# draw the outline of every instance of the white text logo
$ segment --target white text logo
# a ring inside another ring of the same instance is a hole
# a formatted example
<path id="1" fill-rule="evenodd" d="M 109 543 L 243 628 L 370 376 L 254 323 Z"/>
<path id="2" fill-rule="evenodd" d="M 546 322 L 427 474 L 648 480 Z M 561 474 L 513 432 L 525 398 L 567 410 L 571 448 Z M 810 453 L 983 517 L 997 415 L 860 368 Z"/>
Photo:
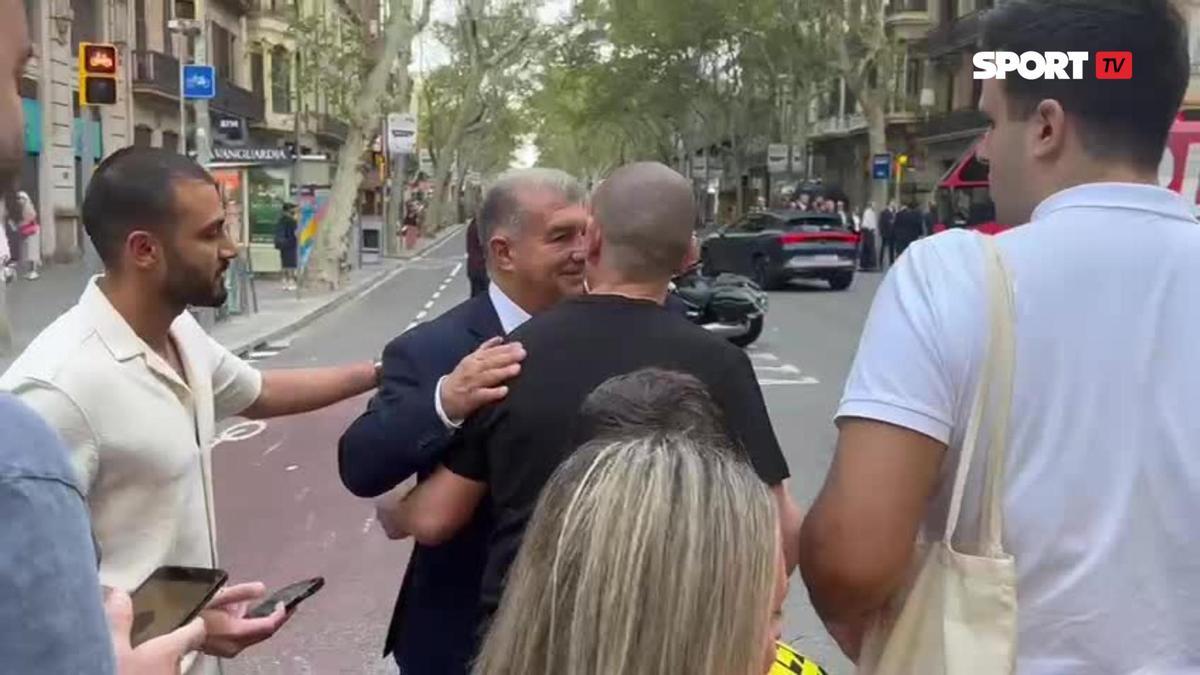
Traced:
<path id="1" fill-rule="evenodd" d="M 1089 52 L 1083 51 L 1061 52 L 1025 52 L 1021 54 L 1003 51 L 978 52 L 973 55 L 974 79 L 1006 79 L 1007 74 L 1015 72 L 1025 79 L 1067 79 L 1078 80 L 1083 79 L 1083 67 L 1089 58 Z"/>

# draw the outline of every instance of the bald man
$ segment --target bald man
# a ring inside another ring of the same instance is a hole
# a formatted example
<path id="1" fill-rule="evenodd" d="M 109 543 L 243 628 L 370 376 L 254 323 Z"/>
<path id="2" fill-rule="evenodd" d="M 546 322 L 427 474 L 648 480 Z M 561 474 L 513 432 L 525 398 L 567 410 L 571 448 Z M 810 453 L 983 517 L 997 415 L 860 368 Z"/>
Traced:
<path id="1" fill-rule="evenodd" d="M 785 543 L 797 541 L 801 516 L 787 489 L 788 468 L 777 441 L 752 366 L 743 351 L 663 308 L 669 281 L 696 258 L 693 234 L 696 212 L 689 181 L 663 164 L 643 163 L 622 167 L 606 180 L 593 194 L 588 226 L 587 296 L 565 301 L 530 320 L 508 337 L 523 344 L 527 354 L 520 375 L 510 383 L 507 398 L 470 416 L 439 470 L 405 498 L 396 511 L 395 525 L 424 545 L 438 545 L 467 523 L 487 492 L 494 522 L 482 590 L 482 608 L 491 615 L 499 605 L 505 579 L 541 490 L 557 467 L 583 440 L 577 418 L 582 402 L 601 382 L 651 366 L 693 375 L 705 384 L 725 415 L 727 431 L 777 497 Z M 797 552 L 788 548 L 789 572 Z"/>

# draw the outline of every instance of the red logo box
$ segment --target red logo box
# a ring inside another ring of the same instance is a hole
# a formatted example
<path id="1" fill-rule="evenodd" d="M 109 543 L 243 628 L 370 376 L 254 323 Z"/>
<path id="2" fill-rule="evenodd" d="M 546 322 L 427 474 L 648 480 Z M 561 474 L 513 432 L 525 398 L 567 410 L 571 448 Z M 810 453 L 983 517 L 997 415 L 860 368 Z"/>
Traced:
<path id="1" fill-rule="evenodd" d="M 1131 51 L 1100 51 L 1095 53 L 1096 73 L 1096 78 L 1103 80 L 1127 80 L 1133 77 L 1133 56 Z"/>

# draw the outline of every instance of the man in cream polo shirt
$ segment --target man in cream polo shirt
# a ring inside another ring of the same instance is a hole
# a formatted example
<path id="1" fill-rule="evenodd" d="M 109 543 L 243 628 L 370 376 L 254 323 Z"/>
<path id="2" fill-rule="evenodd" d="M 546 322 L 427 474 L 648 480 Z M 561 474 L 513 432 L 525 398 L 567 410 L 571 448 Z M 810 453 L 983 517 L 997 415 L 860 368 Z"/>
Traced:
<path id="1" fill-rule="evenodd" d="M 126 148 L 103 161 L 89 185 L 82 212 L 85 228 L 105 266 L 105 274 L 90 281 L 78 303 L 41 333 L 0 379 L 0 386 L 40 413 L 67 442 L 102 554 L 100 573 L 103 584 L 132 591 L 161 565 L 216 566 L 210 452 L 217 421 L 236 415 L 265 418 L 314 410 L 376 387 L 376 364 L 260 373 L 212 340 L 185 309 L 189 306 L 218 306 L 226 300 L 223 273 L 237 252 L 225 229 L 225 213 L 215 182 L 204 169 L 182 155 L 158 149 Z M 222 593 L 244 596 L 245 602 L 203 613 L 208 633 L 204 653 L 228 658 L 273 634 L 287 620 L 281 608 L 265 619 L 244 619 L 245 610 L 266 595 L 261 583 L 227 587 Z M 202 659 L 197 670 L 214 670 L 216 659 Z"/>

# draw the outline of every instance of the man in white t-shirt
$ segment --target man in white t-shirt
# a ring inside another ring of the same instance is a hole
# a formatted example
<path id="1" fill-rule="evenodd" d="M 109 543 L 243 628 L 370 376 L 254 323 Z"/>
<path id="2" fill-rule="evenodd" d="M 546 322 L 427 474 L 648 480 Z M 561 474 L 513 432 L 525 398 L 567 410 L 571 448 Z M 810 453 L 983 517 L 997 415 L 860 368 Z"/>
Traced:
<path id="1" fill-rule="evenodd" d="M 1156 186 L 1157 165 L 1190 75 L 1185 23 L 1168 0 L 1046 0 L 1002 4 L 984 20 L 984 49 L 1023 52 L 1116 50 L 1132 52 L 1137 64 L 1131 80 L 1099 80 L 1090 61 L 1083 80 L 985 80 L 979 107 L 992 121 L 980 155 L 990 162 L 992 191 L 1001 223 L 1028 223 L 997 236 L 1015 296 L 1016 366 L 1004 494 L 1004 549 L 1015 556 L 1018 576 L 1017 673 L 1047 674 L 1196 672 L 1200 667 L 1200 541 L 1194 526 L 1200 514 L 1200 286 L 1200 230 L 1187 199 Z M 838 414 L 839 440 L 833 467 L 803 529 L 801 568 L 814 605 L 847 654 L 856 656 L 867 620 L 898 590 L 913 555 L 915 535 L 942 536 L 948 497 L 989 332 L 980 235 L 951 231 L 914 244 L 878 289 Z M 976 541 L 980 494 L 973 471 L 956 539 L 962 547 Z"/>

